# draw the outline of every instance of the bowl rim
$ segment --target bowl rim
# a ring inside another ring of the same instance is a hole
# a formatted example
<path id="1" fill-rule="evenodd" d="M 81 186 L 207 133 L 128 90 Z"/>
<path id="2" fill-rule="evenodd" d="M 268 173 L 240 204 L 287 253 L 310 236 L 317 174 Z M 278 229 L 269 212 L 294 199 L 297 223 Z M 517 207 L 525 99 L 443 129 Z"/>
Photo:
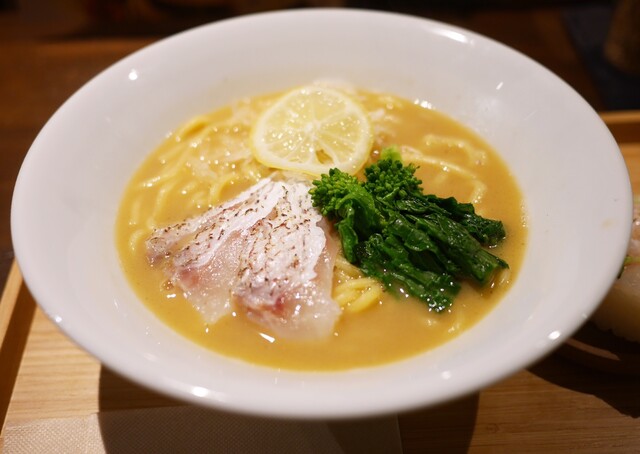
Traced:
<path id="1" fill-rule="evenodd" d="M 349 17 L 353 20 L 374 17 L 395 21 L 402 25 L 432 27 L 460 34 L 509 53 L 534 68 L 573 96 L 576 102 L 590 110 L 592 117 L 598 118 L 596 114 L 578 94 L 575 90 L 538 63 L 523 54 L 492 39 L 462 28 L 429 19 L 391 12 L 326 8 L 266 12 L 231 18 L 199 26 L 173 35 L 146 46 L 113 64 L 86 83 L 64 103 L 46 124 L 34 142 L 25 159 L 17 180 L 11 207 L 11 226 L 16 256 L 26 284 L 45 313 L 73 340 L 111 369 L 144 386 L 183 400 L 246 413 L 304 418 L 340 418 L 397 412 L 425 406 L 424 396 L 414 402 L 406 395 L 396 402 L 385 400 L 370 402 L 361 402 L 357 408 L 342 408 L 335 400 L 317 408 L 306 409 L 296 405 L 285 405 L 275 408 L 253 406 L 248 400 L 227 400 L 229 396 L 213 396 L 205 398 L 188 387 L 186 383 L 177 384 L 170 379 L 158 378 L 152 369 L 122 367 L 118 357 L 104 351 L 100 345 L 89 342 L 56 318 L 56 304 L 50 300 L 46 289 L 42 287 L 39 278 L 29 264 L 31 259 L 24 242 L 30 240 L 23 235 L 24 202 L 28 173 L 36 158 L 32 150 L 42 146 L 43 137 L 48 133 L 54 118 L 60 115 L 101 78 L 118 68 L 127 66 L 129 62 L 172 43 L 206 32 L 212 28 L 244 26 L 256 21 L 285 20 L 336 16 Z M 593 304 L 585 309 L 584 318 L 568 323 L 556 338 L 543 343 L 533 352 L 517 361 L 488 372 L 480 372 L 475 382 L 450 380 L 440 396 L 432 396 L 426 400 L 426 405 L 434 405 L 456 397 L 461 397 L 490 385 L 526 367 L 549 353 L 578 328 L 597 306 Z M 614 255 L 622 258 L 626 250 L 626 243 L 621 240 L 616 243 Z M 362 370 L 338 372 L 342 376 L 361 376 Z M 290 376 L 300 377 L 307 374 L 283 372 L 281 376 L 283 380 Z M 606 290 L 602 288 L 599 295 L 594 295 L 594 300 L 603 298 Z M 614 138 L 609 134 L 613 146 L 617 148 Z M 631 200 L 631 192 L 629 184 L 627 197 Z M 623 160 L 618 155 L 618 168 Z M 626 212 L 631 217 L 630 203 Z"/>

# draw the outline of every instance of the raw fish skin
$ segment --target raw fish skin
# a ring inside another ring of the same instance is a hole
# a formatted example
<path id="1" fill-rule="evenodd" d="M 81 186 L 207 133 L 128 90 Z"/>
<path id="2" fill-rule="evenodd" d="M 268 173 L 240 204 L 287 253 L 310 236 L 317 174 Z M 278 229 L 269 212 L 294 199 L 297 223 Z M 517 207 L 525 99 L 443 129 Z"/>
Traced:
<path id="1" fill-rule="evenodd" d="M 236 310 L 244 312 L 246 316 L 276 336 L 299 339 L 309 339 L 325 337 L 333 333 L 334 326 L 341 313 L 339 306 L 331 297 L 332 275 L 337 249 L 328 225 L 312 203 L 309 193 L 310 183 L 305 180 L 277 180 L 268 178 L 260 181 L 235 198 L 208 210 L 204 214 L 167 227 L 155 230 L 147 242 L 148 259 L 152 266 L 160 266 L 171 283 L 181 289 L 186 297 L 202 315 L 206 323 L 213 324 L 222 317 Z"/>

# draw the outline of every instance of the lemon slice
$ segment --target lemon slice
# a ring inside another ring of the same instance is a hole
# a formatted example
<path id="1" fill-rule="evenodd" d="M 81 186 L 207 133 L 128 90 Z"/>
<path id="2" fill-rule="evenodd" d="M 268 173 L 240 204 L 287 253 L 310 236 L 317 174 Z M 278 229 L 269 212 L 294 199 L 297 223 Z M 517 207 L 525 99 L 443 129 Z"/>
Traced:
<path id="1" fill-rule="evenodd" d="M 343 92 L 323 86 L 310 85 L 294 89 L 286 93 L 260 115 L 252 131 L 252 145 L 255 158 L 263 164 L 274 168 L 297 171 L 316 176 L 326 173 L 333 167 L 352 174 L 358 171 L 368 159 L 373 139 L 372 128 L 367 113 L 359 103 Z"/>

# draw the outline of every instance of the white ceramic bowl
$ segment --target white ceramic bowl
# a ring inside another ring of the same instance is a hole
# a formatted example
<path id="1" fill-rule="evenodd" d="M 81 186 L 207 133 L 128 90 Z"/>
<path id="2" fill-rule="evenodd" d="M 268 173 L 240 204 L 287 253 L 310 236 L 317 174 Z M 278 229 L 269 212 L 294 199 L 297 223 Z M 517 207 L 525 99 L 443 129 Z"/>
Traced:
<path id="1" fill-rule="evenodd" d="M 613 281 L 622 263 L 630 230 L 632 197 L 627 172 L 616 143 L 595 112 L 567 85 L 538 64 L 504 46 L 469 31 L 426 20 L 385 13 L 345 10 L 299 10 L 248 16 L 200 27 L 156 43 L 118 62 L 84 86 L 63 105 L 42 130 L 29 151 L 17 181 L 12 210 L 12 231 L 16 255 L 28 287 L 44 311 L 67 335 L 114 371 L 154 390 L 199 404 L 255 414 L 307 418 L 351 417 L 393 412 L 439 403 L 478 390 L 531 364 L 558 346 L 588 318 Z M 332 373 L 304 373 L 270 369 L 227 359 L 191 343 L 160 322 L 134 295 L 119 266 L 114 241 L 114 218 L 125 185 L 140 162 L 172 129 L 194 114 L 206 112 L 240 97 L 279 90 L 320 78 L 341 78 L 364 88 L 392 92 L 403 97 L 422 99 L 478 132 L 504 157 L 524 192 L 530 229 L 529 242 L 518 280 L 497 308 L 472 329 L 438 349 L 386 366 Z"/>

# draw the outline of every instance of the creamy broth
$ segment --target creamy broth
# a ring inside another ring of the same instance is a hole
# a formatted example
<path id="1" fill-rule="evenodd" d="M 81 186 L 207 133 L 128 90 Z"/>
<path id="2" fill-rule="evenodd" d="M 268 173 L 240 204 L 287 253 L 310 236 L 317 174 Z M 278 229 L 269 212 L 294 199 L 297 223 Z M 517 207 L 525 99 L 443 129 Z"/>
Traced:
<path id="1" fill-rule="evenodd" d="M 431 313 L 425 305 L 410 298 L 398 298 L 386 293 L 371 307 L 355 313 L 345 310 L 331 337 L 321 340 L 307 341 L 279 339 L 262 330 L 239 313 L 226 316 L 214 325 L 205 324 L 200 315 L 177 289 L 168 284 L 161 270 L 152 268 L 146 259 L 145 242 L 154 229 L 200 214 L 210 206 L 232 197 L 273 171 L 253 160 L 247 151 L 251 124 L 263 109 L 276 99 L 276 95 L 244 100 L 208 115 L 197 117 L 167 138 L 140 166 L 126 189 L 116 223 L 116 242 L 125 273 L 139 297 L 166 324 L 193 341 L 219 353 L 257 364 L 280 368 L 304 370 L 336 370 L 375 365 L 401 359 L 438 346 L 470 328 L 497 304 L 515 278 L 525 249 L 526 229 L 522 196 L 513 177 L 499 156 L 479 137 L 463 126 L 443 115 L 417 103 L 391 96 L 358 91 L 356 95 L 369 112 L 376 133 L 371 159 L 375 160 L 380 150 L 389 145 L 399 145 L 405 162 L 413 162 L 420 166 L 416 174 L 423 182 L 423 191 L 443 197 L 453 196 L 462 202 L 473 202 L 479 215 L 503 221 L 508 237 L 491 251 L 509 263 L 510 270 L 500 283 L 483 289 L 465 283 L 451 309 L 443 313 Z M 341 283 L 340 275 L 336 272 L 334 288 Z"/>

